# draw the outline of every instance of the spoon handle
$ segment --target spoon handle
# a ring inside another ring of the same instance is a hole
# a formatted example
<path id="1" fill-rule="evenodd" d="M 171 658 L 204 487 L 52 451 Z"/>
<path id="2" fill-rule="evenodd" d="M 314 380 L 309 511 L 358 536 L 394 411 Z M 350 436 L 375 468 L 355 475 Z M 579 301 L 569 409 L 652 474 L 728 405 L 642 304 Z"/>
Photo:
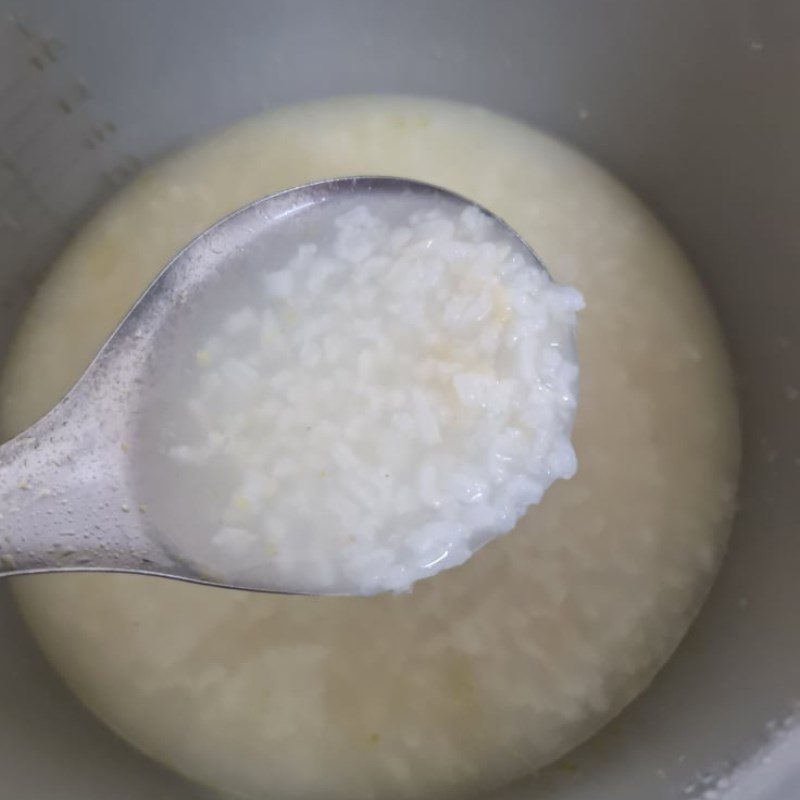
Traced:
<path id="1" fill-rule="evenodd" d="M 136 303 L 75 386 L 55 408 L 25 432 L 0 447 L 0 576 L 34 572 L 71 571 L 119 571 L 148 573 L 202 581 L 208 579 L 171 554 L 162 544 L 163 538 L 139 501 L 128 447 L 137 440 L 137 409 L 147 382 L 147 359 L 169 327 L 175 308 L 184 303 L 193 288 L 202 284 L 202 276 L 221 260 L 213 245 L 215 234 L 213 227 L 175 259 L 176 265 L 164 270 L 151 287 Z"/>
<path id="2" fill-rule="evenodd" d="M 13 574 L 70 570 L 149 570 L 154 563 L 162 566 L 170 561 L 158 544 L 147 537 L 145 516 L 131 498 L 124 419 L 121 415 L 104 413 L 91 372 L 103 368 L 97 363 L 82 381 L 52 411 L 23 433 L 0 447 L 0 577 Z"/>

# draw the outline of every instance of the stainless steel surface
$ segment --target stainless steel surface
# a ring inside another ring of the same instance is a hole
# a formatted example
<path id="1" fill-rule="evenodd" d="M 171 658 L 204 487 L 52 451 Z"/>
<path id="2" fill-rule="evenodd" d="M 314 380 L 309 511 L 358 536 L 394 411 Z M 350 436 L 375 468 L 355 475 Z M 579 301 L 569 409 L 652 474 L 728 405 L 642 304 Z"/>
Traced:
<path id="1" fill-rule="evenodd" d="M 60 92 L 57 75 L 75 75 L 88 89 L 85 118 L 70 123 L 82 130 L 106 119 L 115 125 L 115 136 L 97 146 L 112 161 L 146 162 L 187 140 L 263 107 L 332 94 L 381 91 L 431 94 L 476 102 L 535 123 L 585 150 L 636 190 L 685 246 L 723 322 L 739 378 L 746 453 L 739 512 L 731 547 L 717 584 L 690 635 L 647 693 L 604 733 L 537 778 L 503 795 L 547 800 L 670 800 L 702 796 L 704 777 L 744 764 L 729 795 L 736 800 L 795 800 L 800 795 L 800 745 L 795 725 L 766 762 L 758 753 L 769 744 L 771 722 L 787 717 L 800 699 L 800 240 L 797 235 L 797 187 L 800 186 L 800 4 L 793 0 L 409 0 L 406 2 L 0 0 L 0 6 L 22 16 L 31 37 L 14 32 L 25 55 L 15 69 L 46 98 Z M 109 737 L 107 732 L 49 677 L 6 598 L 0 599 L 0 765 L 6 794 L 16 800 L 169 797 L 172 800 L 206 796 Z M 77 170 L 91 174 L 97 153 L 55 141 L 33 140 L 23 160 L 15 160 L 14 186 L 4 166 L 19 145 L 0 124 L 0 331 L 8 330 L 49 258 L 24 243 L 51 235 L 54 248 L 110 190 L 102 181 L 82 195 Z M 48 163 L 80 152 L 71 198 L 57 219 L 42 222 L 37 211 L 23 216 L 21 180 L 47 199 Z M 62 44 L 57 63 L 40 70 L 28 63 L 53 35 Z M 21 109 L 6 107 L 0 95 L 0 123 Z M 11 46 L 0 46 L 0 65 L 10 61 Z"/>
<path id="2" fill-rule="evenodd" d="M 329 220 L 358 204 L 398 203 L 415 207 L 448 207 L 456 215 L 472 202 L 435 185 L 395 177 L 353 176 L 308 183 L 255 201 L 220 220 L 181 250 L 146 290 L 107 342 L 74 388 L 43 418 L 0 448 L 0 577 L 44 572 L 113 571 L 155 575 L 221 587 L 288 593 L 292 587 L 276 587 L 267 581 L 232 584 L 195 568 L 190 553 L 176 552 L 162 528 L 163 522 L 147 512 L 137 472 L 152 471 L 156 456 L 137 447 L 160 377 L 175 366 L 157 367 L 180 334 L 178 326 L 191 307 L 254 266 L 278 269 L 284 262 L 275 253 L 292 252 L 302 243 L 303 219 L 314 215 L 314 222 Z M 542 264 L 516 233 L 484 208 L 501 236 L 528 250 L 535 263 Z M 198 523 L 193 517 L 188 530 L 194 532 Z"/>

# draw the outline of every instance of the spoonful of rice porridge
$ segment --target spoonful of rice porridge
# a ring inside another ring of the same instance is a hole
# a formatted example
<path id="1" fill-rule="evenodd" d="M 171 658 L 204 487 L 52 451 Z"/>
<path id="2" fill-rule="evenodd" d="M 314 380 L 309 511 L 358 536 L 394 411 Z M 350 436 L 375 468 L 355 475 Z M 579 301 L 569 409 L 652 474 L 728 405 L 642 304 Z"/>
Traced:
<path id="1" fill-rule="evenodd" d="M 65 570 L 108 570 L 142 572 L 240 588 L 307 594 L 367 594 L 409 590 L 416 581 L 462 563 L 487 542 L 509 531 L 556 479 L 572 477 L 577 465 L 570 438 L 575 409 L 578 368 L 574 344 L 575 319 L 583 300 L 575 289 L 554 283 L 529 247 L 499 219 L 467 200 L 438 187 L 397 178 L 342 178 L 310 184 L 262 199 L 224 218 L 181 251 L 142 296 L 78 383 L 50 413 L 0 450 L 0 574 Z"/>

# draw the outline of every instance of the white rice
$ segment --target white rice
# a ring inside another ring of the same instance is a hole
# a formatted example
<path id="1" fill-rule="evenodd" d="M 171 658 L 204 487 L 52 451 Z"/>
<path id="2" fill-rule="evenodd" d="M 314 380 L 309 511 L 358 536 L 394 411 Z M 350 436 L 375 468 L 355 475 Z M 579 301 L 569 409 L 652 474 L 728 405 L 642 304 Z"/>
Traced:
<path id="1" fill-rule="evenodd" d="M 231 313 L 198 351 L 187 406 L 198 434 L 169 448 L 174 460 L 191 466 L 223 465 L 234 480 L 209 547 L 189 547 L 216 576 L 302 590 L 361 594 L 408 590 L 415 581 L 460 564 L 491 539 L 510 530 L 529 505 L 538 502 L 553 480 L 572 477 L 577 466 L 570 435 L 576 402 L 577 365 L 573 344 L 575 316 L 583 301 L 575 289 L 555 284 L 520 245 L 515 247 L 492 220 L 473 207 L 455 217 L 438 208 L 413 213 L 402 226 L 393 227 L 373 211 L 360 205 L 336 219 L 331 242 L 302 245 L 289 263 L 263 275 L 263 295 Z"/>

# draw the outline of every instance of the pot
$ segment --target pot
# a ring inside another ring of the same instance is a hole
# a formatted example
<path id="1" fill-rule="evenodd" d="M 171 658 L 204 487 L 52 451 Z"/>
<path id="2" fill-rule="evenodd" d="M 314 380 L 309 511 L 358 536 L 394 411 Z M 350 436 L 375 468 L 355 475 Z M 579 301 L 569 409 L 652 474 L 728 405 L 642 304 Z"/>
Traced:
<path id="1" fill-rule="evenodd" d="M 501 796 L 569 800 L 714 797 L 742 800 L 789 800 L 800 795 L 800 726 L 794 726 L 795 703 L 800 699 L 800 537 L 796 535 L 800 509 L 800 238 L 797 233 L 800 123 L 800 5 L 793 2 L 634 0 L 445 0 L 396 3 L 174 0 L 70 0 L 0 0 L 0 356 L 36 283 L 75 228 L 142 165 L 210 130 L 271 105 L 343 93 L 388 92 L 442 96 L 477 103 L 532 122 L 588 153 L 616 174 L 648 203 L 685 248 L 718 312 L 736 368 L 743 420 L 744 460 L 739 507 L 728 555 L 705 607 L 678 651 L 650 688 L 607 729 L 569 757 Z M 212 796 L 147 760 L 114 736 L 88 713 L 52 673 L 18 617 L 6 585 L 0 587 L 0 769 L 3 796 L 17 800 L 169 797 L 173 800 Z"/>

